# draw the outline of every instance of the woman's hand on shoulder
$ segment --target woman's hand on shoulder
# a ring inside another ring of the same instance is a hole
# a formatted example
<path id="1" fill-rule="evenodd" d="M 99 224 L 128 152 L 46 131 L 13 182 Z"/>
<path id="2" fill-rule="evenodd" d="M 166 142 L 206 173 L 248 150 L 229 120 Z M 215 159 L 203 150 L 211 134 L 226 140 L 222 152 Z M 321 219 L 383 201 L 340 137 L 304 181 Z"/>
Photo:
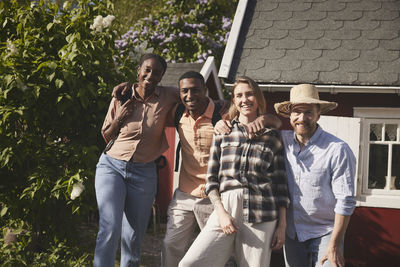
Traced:
<path id="1" fill-rule="evenodd" d="M 228 120 L 221 119 L 215 124 L 214 129 L 215 134 L 219 134 L 223 135 L 231 133 L 230 132 L 232 127 L 232 123 Z"/>

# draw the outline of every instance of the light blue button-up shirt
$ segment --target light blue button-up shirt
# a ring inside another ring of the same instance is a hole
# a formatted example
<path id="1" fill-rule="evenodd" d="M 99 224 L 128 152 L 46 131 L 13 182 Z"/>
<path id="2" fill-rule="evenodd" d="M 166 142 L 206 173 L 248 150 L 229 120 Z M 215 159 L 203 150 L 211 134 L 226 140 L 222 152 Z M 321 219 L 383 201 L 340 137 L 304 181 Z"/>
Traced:
<path id="1" fill-rule="evenodd" d="M 350 148 L 345 142 L 334 136 L 326 132 L 319 126 L 314 134 L 304 147 L 300 150 L 300 146 L 296 139 L 293 131 L 280 131 L 285 149 L 285 163 L 287 174 L 290 198 L 291 202 L 287 214 L 287 235 L 294 240 L 296 235 L 301 242 L 327 234 L 333 230 L 335 213 L 343 215 L 351 215 L 355 207 L 354 184 L 356 160 Z"/>

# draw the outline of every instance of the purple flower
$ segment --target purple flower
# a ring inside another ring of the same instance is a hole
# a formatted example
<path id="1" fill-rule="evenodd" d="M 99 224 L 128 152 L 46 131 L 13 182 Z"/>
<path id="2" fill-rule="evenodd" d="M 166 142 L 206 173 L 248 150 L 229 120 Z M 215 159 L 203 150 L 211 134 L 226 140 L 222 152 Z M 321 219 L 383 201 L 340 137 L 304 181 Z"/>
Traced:
<path id="1" fill-rule="evenodd" d="M 225 36 L 224 40 L 225 38 L 224 42 L 226 43 L 228 40 L 230 34 L 229 30 L 225 35 Z"/>
<path id="2" fill-rule="evenodd" d="M 230 30 L 232 23 L 230 19 L 226 17 L 223 16 L 222 19 L 222 24 L 223 22 L 222 29 L 223 30 L 225 31 Z"/>
<path id="3" fill-rule="evenodd" d="M 123 50 L 128 44 L 128 42 L 127 41 L 122 39 L 123 40 L 116 40 L 115 43 L 115 47 L 118 49 Z"/>
<path id="4" fill-rule="evenodd" d="M 167 48 L 163 49 L 162 53 L 166 54 L 167 52 L 168 54 L 169 50 L 170 49 Z"/>

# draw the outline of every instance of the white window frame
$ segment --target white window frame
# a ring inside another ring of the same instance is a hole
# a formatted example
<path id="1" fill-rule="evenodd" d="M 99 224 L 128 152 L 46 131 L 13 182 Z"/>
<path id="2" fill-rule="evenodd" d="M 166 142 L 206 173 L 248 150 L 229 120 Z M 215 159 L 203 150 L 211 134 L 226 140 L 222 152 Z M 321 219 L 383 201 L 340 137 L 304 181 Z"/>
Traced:
<path id="1" fill-rule="evenodd" d="M 354 117 L 361 118 L 361 133 L 359 161 L 358 179 L 359 181 L 357 187 L 357 206 L 363 206 L 374 207 L 393 208 L 400 209 L 400 190 L 389 190 L 391 189 L 386 187 L 383 189 L 368 189 L 369 147 L 370 142 L 369 138 L 370 128 L 370 124 L 400 124 L 400 108 L 366 107 L 354 107 Z M 400 140 L 396 140 L 394 143 L 398 144 Z M 399 133 L 397 133 L 397 138 L 399 138 Z"/>

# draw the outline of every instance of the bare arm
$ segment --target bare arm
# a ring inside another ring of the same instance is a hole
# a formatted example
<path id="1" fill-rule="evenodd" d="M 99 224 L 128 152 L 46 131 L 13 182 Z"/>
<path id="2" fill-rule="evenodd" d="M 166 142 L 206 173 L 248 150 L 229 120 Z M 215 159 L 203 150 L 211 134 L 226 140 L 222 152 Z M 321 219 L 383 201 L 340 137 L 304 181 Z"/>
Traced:
<path id="1" fill-rule="evenodd" d="M 218 217 L 220 227 L 225 234 L 231 234 L 238 231 L 238 229 L 234 221 L 234 219 L 225 209 L 222 204 L 220 196 L 217 190 L 218 189 L 214 189 L 209 192 L 208 196 L 210 200 L 213 205 Z"/>
<path id="2" fill-rule="evenodd" d="M 341 215 L 339 214 L 335 214 L 334 226 L 329 245 L 326 252 L 325 251 L 325 256 L 321 260 L 321 265 L 327 260 L 331 262 L 333 266 L 343 267 L 345 266 L 345 262 L 343 254 L 340 248 L 340 245 L 350 220 L 350 216 Z"/>
<path id="3" fill-rule="evenodd" d="M 246 129 L 250 139 L 254 137 L 257 133 L 265 128 L 265 127 L 277 129 L 282 125 L 281 121 L 277 116 L 269 114 L 265 114 L 258 117 L 252 122 L 246 125 L 245 126 Z"/>

